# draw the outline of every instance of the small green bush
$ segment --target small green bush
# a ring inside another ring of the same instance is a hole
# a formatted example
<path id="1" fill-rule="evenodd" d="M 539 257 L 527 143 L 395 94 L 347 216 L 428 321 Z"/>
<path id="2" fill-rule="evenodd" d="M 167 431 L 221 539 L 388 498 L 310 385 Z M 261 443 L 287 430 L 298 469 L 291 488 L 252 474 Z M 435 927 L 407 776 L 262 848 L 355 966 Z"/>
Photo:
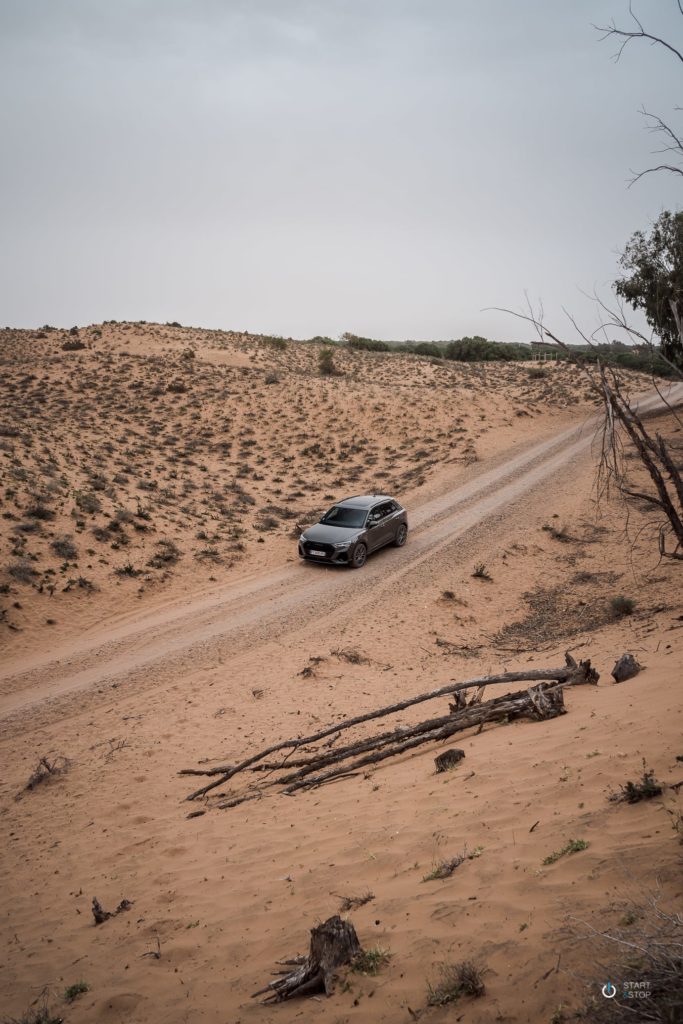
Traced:
<path id="1" fill-rule="evenodd" d="M 334 360 L 334 354 L 332 350 L 328 348 L 324 348 L 319 352 L 318 363 L 319 371 L 322 376 L 330 376 L 335 375 L 337 371 Z"/>
<path id="2" fill-rule="evenodd" d="M 485 986 L 483 980 L 484 971 L 476 966 L 472 961 L 464 961 L 454 964 L 442 964 L 440 968 L 441 980 L 435 985 L 428 983 L 428 1006 L 442 1006 L 455 1002 L 462 996 L 480 997 L 485 994 Z"/>
<path id="3" fill-rule="evenodd" d="M 640 780 L 635 782 L 629 781 L 622 785 L 619 793 L 612 794 L 609 799 L 614 802 L 635 803 L 661 795 L 662 787 L 656 779 L 653 770 L 648 768 L 643 761 L 643 772 Z"/>
<path id="4" fill-rule="evenodd" d="M 622 595 L 619 595 L 612 598 L 610 602 L 610 606 L 615 616 L 620 617 L 624 617 L 632 615 L 635 609 L 635 603 L 633 600 Z"/>
<path id="5" fill-rule="evenodd" d="M 78 556 L 78 550 L 71 537 L 65 535 L 53 540 L 50 545 L 53 551 L 60 557 L 64 559 L 74 561 Z"/>
<path id="6" fill-rule="evenodd" d="M 89 991 L 90 987 L 85 981 L 80 981 L 67 987 L 64 993 L 64 997 L 67 1002 L 72 1002 L 81 995 Z"/>
<path id="7" fill-rule="evenodd" d="M 546 857 L 542 863 L 545 865 L 550 865 L 556 863 L 562 857 L 566 855 L 582 851 L 589 847 L 589 842 L 581 839 L 577 840 L 571 839 L 559 850 L 555 851 Z"/>
<path id="8" fill-rule="evenodd" d="M 354 958 L 351 965 L 351 970 L 357 973 L 361 973 L 367 975 L 377 975 L 381 969 L 388 964 L 391 958 L 392 954 L 387 950 L 377 946 L 363 951 Z"/>

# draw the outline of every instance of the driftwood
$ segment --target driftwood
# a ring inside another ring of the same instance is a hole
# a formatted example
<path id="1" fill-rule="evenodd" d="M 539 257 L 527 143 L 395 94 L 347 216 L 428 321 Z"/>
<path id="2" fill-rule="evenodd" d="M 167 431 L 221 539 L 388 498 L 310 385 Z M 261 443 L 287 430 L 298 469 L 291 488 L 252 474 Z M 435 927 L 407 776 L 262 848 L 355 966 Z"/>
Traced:
<path id="1" fill-rule="evenodd" d="M 95 896 L 92 901 L 92 912 L 96 926 L 119 914 L 128 910 L 133 906 L 133 902 L 126 899 L 121 901 L 114 911 L 110 912 L 103 909 L 103 908 Z"/>
<path id="2" fill-rule="evenodd" d="M 219 806 L 230 807 L 259 796 L 266 786 L 285 785 L 284 794 L 320 785 L 354 773 L 359 769 L 411 750 L 424 743 L 444 740 L 456 733 L 475 726 L 481 731 L 486 724 L 524 717 L 538 720 L 564 713 L 563 686 L 597 682 L 598 675 L 588 661 L 578 663 L 567 653 L 565 666 L 557 669 L 530 669 L 485 677 L 461 683 L 453 683 L 435 690 L 338 723 L 310 736 L 286 740 L 268 747 L 237 764 L 204 769 L 187 769 L 179 773 L 214 777 L 211 782 L 190 794 L 186 799 L 194 800 L 223 785 L 240 772 L 266 772 L 277 777 L 264 783 L 256 793 L 233 797 Z M 397 713 L 417 704 L 444 696 L 455 696 L 449 714 L 379 733 L 342 746 L 333 746 L 341 732 L 370 721 Z M 539 682 L 536 687 L 484 701 L 482 697 L 485 685 L 519 682 Z M 281 760 L 268 760 L 271 754 L 287 751 Z M 475 695 L 468 701 L 464 692 L 475 688 Z M 322 747 L 314 747 L 323 740 L 328 740 Z"/>
<path id="3" fill-rule="evenodd" d="M 285 965 L 294 966 L 296 970 L 280 972 L 284 975 L 253 994 L 252 998 L 268 993 L 262 1003 L 273 1003 L 289 999 L 295 996 L 324 991 L 327 996 L 331 993 L 335 974 L 339 967 L 350 963 L 363 952 L 352 923 L 336 915 L 311 930 L 310 950 L 307 957 L 297 957 L 281 962 Z"/>

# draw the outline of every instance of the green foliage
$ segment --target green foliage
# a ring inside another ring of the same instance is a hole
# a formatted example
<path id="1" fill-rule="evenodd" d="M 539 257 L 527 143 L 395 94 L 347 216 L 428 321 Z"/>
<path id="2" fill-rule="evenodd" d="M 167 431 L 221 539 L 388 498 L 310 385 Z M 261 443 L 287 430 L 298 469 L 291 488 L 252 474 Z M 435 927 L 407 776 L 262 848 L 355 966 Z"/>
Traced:
<path id="1" fill-rule="evenodd" d="M 622 595 L 619 595 L 612 598 L 610 602 L 611 609 L 616 616 L 621 617 L 629 616 L 633 614 L 635 607 L 635 603 L 633 600 Z"/>
<path id="2" fill-rule="evenodd" d="M 440 981 L 435 985 L 427 984 L 428 1006 L 442 1006 L 455 1002 L 462 996 L 480 997 L 485 994 L 485 986 L 483 980 L 483 971 L 470 961 L 464 961 L 454 964 L 441 964 L 440 969 Z"/>
<path id="3" fill-rule="evenodd" d="M 473 337 L 466 337 L 446 343 L 443 355 L 448 359 L 467 362 L 478 361 L 507 361 L 529 359 L 530 351 L 528 346 L 490 341 L 480 336 Z"/>
<path id="4" fill-rule="evenodd" d="M 328 348 L 324 348 L 319 352 L 318 363 L 319 371 L 322 376 L 331 376 L 337 373 L 334 361 L 334 354 L 332 350 Z"/>
<path id="5" fill-rule="evenodd" d="M 272 349 L 279 351 L 283 351 L 287 349 L 288 343 L 284 337 L 278 336 L 263 336 L 262 339 L 263 344 Z"/>
<path id="6" fill-rule="evenodd" d="M 351 965 L 351 970 L 357 973 L 368 975 L 377 975 L 381 969 L 388 964 L 391 958 L 392 954 L 387 950 L 378 946 L 364 950 L 355 957 Z"/>
<path id="7" fill-rule="evenodd" d="M 434 358 L 443 358 L 444 353 L 442 345 L 436 342 L 406 342 L 402 347 L 402 349 L 418 355 L 428 356 Z"/>
<path id="8" fill-rule="evenodd" d="M 73 1002 L 77 997 L 89 991 L 90 987 L 85 981 L 80 981 L 65 988 L 64 997 L 67 1002 Z"/>
<path id="9" fill-rule="evenodd" d="M 349 333 L 342 334 L 342 340 L 346 342 L 351 349 L 371 351 L 386 352 L 391 351 L 391 345 L 385 341 L 357 336 Z"/>
<path id="10" fill-rule="evenodd" d="M 626 346 L 620 343 L 596 344 L 590 347 L 586 346 L 572 347 L 572 352 L 580 356 L 582 362 L 595 363 L 599 361 L 604 365 L 610 365 L 615 367 L 657 375 L 661 377 L 678 378 L 678 372 L 665 362 L 659 346 L 640 345 Z"/>
<path id="11" fill-rule="evenodd" d="M 588 848 L 589 842 L 581 839 L 579 840 L 571 839 L 559 850 L 555 851 L 546 857 L 542 862 L 545 866 L 553 864 L 565 855 L 582 851 Z"/>
<path id="12" fill-rule="evenodd" d="M 672 304 L 679 316 L 683 315 L 683 211 L 674 214 L 664 210 L 648 234 L 638 231 L 631 237 L 620 260 L 620 265 L 627 275 L 614 283 L 616 293 L 634 308 L 642 310 L 649 325 L 661 340 L 663 354 L 677 365 L 683 368 L 683 348 L 677 327 Z"/>
<path id="13" fill-rule="evenodd" d="M 656 779 L 653 770 L 648 768 L 643 760 L 643 772 L 640 780 L 635 782 L 627 781 L 621 788 L 621 792 L 611 795 L 610 800 L 614 802 L 620 802 L 635 803 L 661 795 L 663 789 Z"/>

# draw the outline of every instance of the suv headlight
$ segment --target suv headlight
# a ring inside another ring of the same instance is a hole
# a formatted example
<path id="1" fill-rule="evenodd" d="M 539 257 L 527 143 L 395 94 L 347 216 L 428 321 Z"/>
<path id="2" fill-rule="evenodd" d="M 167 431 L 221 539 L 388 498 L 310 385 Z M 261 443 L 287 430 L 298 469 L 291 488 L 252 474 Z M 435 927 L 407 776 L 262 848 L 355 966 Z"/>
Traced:
<path id="1" fill-rule="evenodd" d="M 351 541 L 344 541 L 346 542 L 341 542 L 334 544 L 334 550 L 344 550 L 349 548 Z"/>

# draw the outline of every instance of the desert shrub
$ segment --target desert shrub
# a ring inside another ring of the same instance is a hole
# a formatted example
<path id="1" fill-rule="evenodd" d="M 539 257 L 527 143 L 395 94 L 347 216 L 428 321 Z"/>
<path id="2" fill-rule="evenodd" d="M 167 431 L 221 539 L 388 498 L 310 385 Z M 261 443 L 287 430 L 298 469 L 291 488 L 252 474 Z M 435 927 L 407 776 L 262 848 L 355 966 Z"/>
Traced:
<path id="1" fill-rule="evenodd" d="M 589 842 L 582 839 L 576 840 L 571 838 L 561 849 L 554 851 L 543 859 L 543 865 L 551 865 L 555 863 L 564 856 L 570 854 L 583 851 L 589 847 Z"/>
<path id="2" fill-rule="evenodd" d="M 280 336 L 263 336 L 261 340 L 263 344 L 272 349 L 279 351 L 283 351 L 287 349 L 288 343 L 286 339 Z"/>
<path id="3" fill-rule="evenodd" d="M 178 394 L 186 393 L 188 389 L 187 385 L 184 381 L 180 380 L 172 380 L 167 386 L 167 391 L 171 393 Z"/>
<path id="4" fill-rule="evenodd" d="M 444 350 L 442 344 L 435 342 L 417 342 L 409 341 L 404 343 L 397 348 L 399 352 L 403 351 L 412 353 L 412 354 L 425 356 L 440 359 L 444 357 Z"/>
<path id="5" fill-rule="evenodd" d="M 539 366 L 536 366 L 529 369 L 527 375 L 529 379 L 533 380 L 544 379 L 548 377 L 547 371 L 543 368 Z"/>
<path id="6" fill-rule="evenodd" d="M 377 975 L 381 969 L 389 963 L 392 955 L 389 951 L 381 947 L 377 946 L 364 950 L 355 957 L 351 964 L 351 970 L 357 973 L 368 975 Z"/>
<path id="7" fill-rule="evenodd" d="M 280 376 L 276 371 L 271 371 L 266 374 L 265 379 L 265 385 L 271 385 L 276 384 L 280 382 Z"/>
<path id="8" fill-rule="evenodd" d="M 616 617 L 624 617 L 632 615 L 635 609 L 635 603 L 633 600 L 622 595 L 618 595 L 611 599 L 610 604 L 612 611 Z"/>
<path id="9" fill-rule="evenodd" d="M 525 345 L 491 341 L 480 336 L 473 336 L 454 340 L 445 344 L 443 354 L 446 359 L 468 362 L 475 361 L 511 361 L 529 359 L 530 349 Z"/>
<path id="10" fill-rule="evenodd" d="M 486 565 L 483 563 L 477 563 L 475 566 L 471 575 L 473 578 L 485 580 L 491 580 L 492 578 L 488 572 Z"/>
<path id="11" fill-rule="evenodd" d="M 260 532 L 269 532 L 277 528 L 279 524 L 278 519 L 272 516 L 267 515 L 255 523 L 255 529 Z"/>
<path id="12" fill-rule="evenodd" d="M 23 557 L 10 564 L 7 568 L 8 573 L 16 582 L 30 584 L 39 576 L 28 557 Z"/>
<path id="13" fill-rule="evenodd" d="M 464 961 L 454 964 L 441 964 L 440 969 L 440 980 L 435 986 L 428 982 L 428 1005 L 433 1006 L 443 1006 L 456 1001 L 462 996 L 479 997 L 485 995 L 485 986 L 483 980 L 484 970 L 478 967 L 471 961 Z"/>
<path id="14" fill-rule="evenodd" d="M 322 376 L 330 376 L 335 375 L 337 371 L 334 360 L 334 354 L 332 350 L 328 348 L 324 348 L 319 352 L 318 363 L 319 371 Z"/>
<path id="15" fill-rule="evenodd" d="M 148 565 L 155 568 L 165 568 L 176 564 L 181 556 L 181 551 L 173 541 L 164 539 L 157 543 L 157 550 L 153 557 L 148 561 Z"/>
<path id="16" fill-rule="evenodd" d="M 101 511 L 101 502 L 97 495 L 92 492 L 86 491 L 77 491 L 75 497 L 75 502 L 77 507 L 83 512 L 87 514 L 95 514 Z"/>
<path id="17" fill-rule="evenodd" d="M 78 550 L 71 537 L 67 535 L 53 539 L 50 545 L 53 551 L 60 557 L 64 559 L 73 560 L 78 557 Z"/>
<path id="18" fill-rule="evenodd" d="M 135 568 L 130 562 L 118 567 L 114 570 L 116 575 L 120 577 L 127 577 L 134 578 L 142 574 L 142 570 Z"/>
<path id="19" fill-rule="evenodd" d="M 81 995 L 89 991 L 90 987 L 85 981 L 79 981 L 67 987 L 64 992 L 64 999 L 68 1002 L 72 1002 Z"/>
<path id="20" fill-rule="evenodd" d="M 647 1022 L 651 1024 L 672 1024 L 683 1020 L 683 916 L 660 905 L 661 893 L 646 898 L 643 904 L 632 903 L 622 919 L 623 925 L 599 930 L 591 930 L 586 936 L 584 927 L 572 929 L 584 946 L 588 943 L 588 951 L 596 976 L 586 980 L 589 997 L 587 1002 L 574 1019 L 599 1024 L 607 1024 Z M 605 999 L 600 990 L 606 979 L 613 979 L 617 989 L 616 998 Z M 640 983 L 640 992 L 647 992 L 647 998 L 638 998 L 632 982 L 620 982 L 615 979 L 631 979 Z"/>
<path id="21" fill-rule="evenodd" d="M 133 513 L 122 507 L 118 507 L 114 514 L 114 522 L 121 524 L 128 524 L 132 522 L 134 518 Z"/>
<path id="22" fill-rule="evenodd" d="M 51 760 L 44 756 L 40 758 L 36 766 L 30 776 L 24 788 L 26 790 L 31 791 L 46 781 L 56 778 L 66 773 L 72 765 L 68 758 L 58 755 Z"/>
<path id="23" fill-rule="evenodd" d="M 81 340 L 77 338 L 73 338 L 75 339 L 67 340 L 61 344 L 61 349 L 64 351 L 75 351 L 85 349 L 86 347 L 85 343 Z"/>
<path id="24" fill-rule="evenodd" d="M 648 768 L 643 760 L 643 772 L 641 778 L 637 782 L 628 781 L 620 787 L 620 792 L 611 794 L 609 798 L 612 802 L 618 802 L 635 803 L 661 795 L 662 787 L 656 779 L 653 770 Z"/>
<path id="25" fill-rule="evenodd" d="M 32 519 L 43 521 L 49 521 L 55 518 L 55 512 L 49 508 L 41 501 L 37 501 L 26 509 L 26 516 Z"/>
<path id="26" fill-rule="evenodd" d="M 360 350 L 382 352 L 387 352 L 391 351 L 391 347 L 389 343 L 381 340 L 357 336 L 352 334 L 346 333 L 342 337 L 351 349 Z"/>
<path id="27" fill-rule="evenodd" d="M 19 1018 L 9 1017 L 1 1017 L 1 1024 L 63 1024 L 63 1020 L 58 1014 L 50 1012 L 47 1000 L 47 996 L 44 992 L 37 1006 L 35 1004 L 24 1012 Z"/>

